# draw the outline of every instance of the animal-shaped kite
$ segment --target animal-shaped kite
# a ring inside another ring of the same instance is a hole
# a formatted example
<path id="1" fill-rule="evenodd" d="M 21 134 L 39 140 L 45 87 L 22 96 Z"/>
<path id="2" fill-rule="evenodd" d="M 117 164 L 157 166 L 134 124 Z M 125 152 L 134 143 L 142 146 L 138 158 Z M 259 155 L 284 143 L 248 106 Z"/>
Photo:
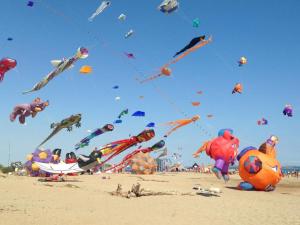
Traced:
<path id="1" fill-rule="evenodd" d="M 218 132 L 218 137 L 210 141 L 205 142 L 193 155 L 195 156 L 193 157 L 198 157 L 201 152 L 206 151 L 206 154 L 216 161 L 213 170 L 213 171 L 217 177 L 217 178 L 221 179 L 222 176 L 225 181 L 229 180 L 228 172 L 229 166 L 231 163 L 233 165 L 238 151 L 239 143 L 239 139 L 232 135 L 233 131 L 230 129 L 223 129 Z"/>
<path id="2" fill-rule="evenodd" d="M 104 11 L 105 9 L 111 5 L 111 2 L 109 1 L 103 1 L 93 14 L 87 19 L 91 22 L 92 22 L 94 18 Z"/>
<path id="3" fill-rule="evenodd" d="M 293 115 L 293 109 L 292 105 L 288 104 L 286 105 L 285 106 L 283 111 L 283 115 L 290 117 L 294 116 Z"/>
<path id="4" fill-rule="evenodd" d="M 240 58 L 238 62 L 238 64 L 240 67 L 246 64 L 247 64 L 247 58 L 243 56 L 243 57 Z"/>
<path id="5" fill-rule="evenodd" d="M 77 53 L 73 56 L 67 59 L 57 60 L 52 60 L 51 63 L 56 68 L 52 71 L 46 76 L 38 83 L 34 85 L 34 86 L 31 90 L 23 92 L 23 94 L 24 94 L 40 90 L 42 88 L 48 84 L 52 79 L 60 74 L 65 71 L 65 70 L 73 67 L 75 62 L 79 59 L 83 59 L 88 57 L 88 51 L 86 48 L 80 47 L 79 49 L 78 47 Z"/>
<path id="6" fill-rule="evenodd" d="M 165 0 L 158 6 L 158 10 L 159 10 L 164 13 L 167 14 L 171 13 L 177 10 L 179 6 L 179 4 L 177 0 Z"/>
<path id="7" fill-rule="evenodd" d="M 102 165 L 116 156 L 127 149 L 139 143 L 145 142 L 151 140 L 155 135 L 155 134 L 154 130 L 145 130 L 139 134 L 128 139 L 117 141 L 107 144 L 103 146 L 99 149 L 96 148 L 89 156 L 80 155 L 78 158 L 78 163 L 80 168 L 87 170 L 96 166 L 97 165 L 101 166 Z M 102 161 L 100 160 L 104 157 L 107 157 Z"/>
<path id="8" fill-rule="evenodd" d="M 153 80 L 162 76 L 170 76 L 172 72 L 170 68 L 166 67 L 165 67 L 161 68 L 161 69 L 160 73 L 159 73 L 155 75 L 151 76 L 148 78 L 144 80 L 140 81 L 140 83 L 143 83 Z"/>
<path id="9" fill-rule="evenodd" d="M 114 126 L 111 124 L 107 124 L 101 128 L 99 128 L 95 130 L 88 136 L 83 139 L 78 143 L 75 146 L 75 150 L 77 150 L 84 147 L 89 145 L 90 140 L 97 136 L 101 135 L 107 132 L 113 131 L 114 130 Z"/>
<path id="10" fill-rule="evenodd" d="M 61 122 L 57 123 L 52 123 L 50 127 L 52 128 L 50 129 L 54 129 L 52 133 L 37 147 L 39 147 L 45 143 L 56 134 L 60 131 L 65 128 L 69 131 L 73 130 L 72 129 L 72 126 L 75 125 L 76 127 L 80 127 L 81 125 L 80 120 L 81 122 L 81 114 L 74 114 L 76 115 L 71 115 L 71 116 L 67 118 L 62 120 Z"/>
<path id="11" fill-rule="evenodd" d="M 178 129 L 189 124 L 193 122 L 196 122 L 199 118 L 200 120 L 200 116 L 198 115 L 196 115 L 191 118 L 183 119 L 178 120 L 169 122 L 164 125 L 172 126 L 173 128 L 164 135 L 164 137 L 168 137 L 169 135 Z"/>
<path id="12" fill-rule="evenodd" d="M 10 115 L 10 120 L 13 122 L 19 115 L 19 122 L 22 124 L 26 123 L 25 122 L 25 118 L 29 116 L 32 116 L 33 119 L 37 114 L 38 113 L 42 111 L 49 105 L 49 101 L 43 102 L 40 98 L 36 98 L 33 102 L 24 104 L 20 104 L 15 106 L 12 113 Z"/>
<path id="13" fill-rule="evenodd" d="M 196 37 L 191 40 L 189 44 L 188 44 L 174 55 L 173 57 L 177 57 L 176 56 L 181 54 L 190 49 L 196 45 L 200 42 L 204 41 L 205 39 L 205 35 L 197 37 Z"/>
<path id="14" fill-rule="evenodd" d="M 272 135 L 267 141 L 260 146 L 258 150 L 254 147 L 247 147 L 239 154 L 237 158 L 239 161 L 239 174 L 244 181 L 239 184 L 238 188 L 242 190 L 250 190 L 273 191 L 276 185 L 281 179 L 282 175 L 281 170 L 281 166 L 279 162 L 276 158 L 276 151 L 275 146 L 278 142 L 278 138 Z"/>
<path id="15" fill-rule="evenodd" d="M 0 82 L 2 82 L 4 78 L 6 72 L 12 69 L 17 66 L 17 61 L 13 59 L 9 58 L 4 58 L 0 60 Z"/>
<path id="16" fill-rule="evenodd" d="M 237 83 L 234 87 L 232 91 L 232 94 L 237 93 L 241 94 L 243 90 L 243 85 L 241 83 Z"/>

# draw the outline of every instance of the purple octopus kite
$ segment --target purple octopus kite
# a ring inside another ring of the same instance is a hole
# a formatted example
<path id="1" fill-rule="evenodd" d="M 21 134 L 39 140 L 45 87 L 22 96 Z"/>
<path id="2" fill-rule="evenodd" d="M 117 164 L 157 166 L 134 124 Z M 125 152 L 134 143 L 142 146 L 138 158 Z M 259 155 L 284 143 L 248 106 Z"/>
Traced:
<path id="1" fill-rule="evenodd" d="M 285 116 L 292 117 L 293 115 L 293 110 L 292 106 L 288 104 L 289 105 L 285 105 L 285 107 L 283 111 L 283 113 Z"/>

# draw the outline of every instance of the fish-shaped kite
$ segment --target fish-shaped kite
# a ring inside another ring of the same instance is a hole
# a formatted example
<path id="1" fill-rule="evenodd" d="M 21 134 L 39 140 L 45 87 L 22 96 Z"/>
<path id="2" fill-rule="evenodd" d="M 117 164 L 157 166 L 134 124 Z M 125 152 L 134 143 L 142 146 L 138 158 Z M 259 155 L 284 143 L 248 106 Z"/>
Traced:
<path id="1" fill-rule="evenodd" d="M 91 23 L 92 22 L 94 18 L 104 11 L 105 9 L 111 5 L 111 2 L 109 1 L 103 1 L 97 9 L 88 19 Z"/>

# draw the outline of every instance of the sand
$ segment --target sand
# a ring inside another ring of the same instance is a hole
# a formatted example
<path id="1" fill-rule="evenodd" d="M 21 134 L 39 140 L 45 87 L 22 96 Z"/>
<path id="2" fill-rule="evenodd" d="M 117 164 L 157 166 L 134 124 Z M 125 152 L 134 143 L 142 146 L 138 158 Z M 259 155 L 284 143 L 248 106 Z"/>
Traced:
<path id="1" fill-rule="evenodd" d="M 300 179 L 292 178 L 284 178 L 274 192 L 248 192 L 236 190 L 236 186 L 240 180 L 237 175 L 231 176 L 231 180 L 227 184 L 217 179 L 212 175 L 193 173 L 168 173 L 144 176 L 139 176 L 128 174 L 110 174 L 110 179 L 102 179 L 103 174 L 99 175 L 84 175 L 72 178 L 68 182 L 54 183 L 47 183 L 39 182 L 37 178 L 12 176 L 0 177 L 0 224 L 7 225 L 102 225 L 155 225 L 164 225 L 168 224 L 177 225 L 211 224 L 222 225 L 247 225 L 270 224 L 277 225 L 300 224 Z M 179 195 L 166 196 L 149 196 L 129 199 L 111 195 L 107 192 L 115 191 L 118 184 L 122 184 L 123 190 L 127 191 L 138 181 L 143 188 L 155 191 L 174 191 Z M 222 192 L 219 197 L 207 197 L 196 195 L 192 187 L 199 184 L 203 187 L 220 187 Z M 182 193 L 191 193 L 191 195 L 180 195 Z"/>

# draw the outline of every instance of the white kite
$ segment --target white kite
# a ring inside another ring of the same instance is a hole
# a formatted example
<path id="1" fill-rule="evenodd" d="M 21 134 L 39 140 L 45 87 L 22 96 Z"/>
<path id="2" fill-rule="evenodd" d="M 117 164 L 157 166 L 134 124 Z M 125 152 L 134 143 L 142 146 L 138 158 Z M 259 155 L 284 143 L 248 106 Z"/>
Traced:
<path id="1" fill-rule="evenodd" d="M 84 170 L 79 167 L 78 164 L 79 163 L 73 163 L 67 164 L 62 162 L 58 164 L 48 163 L 35 162 L 39 167 L 42 170 L 48 172 L 52 174 L 63 174 L 76 173 L 80 173 L 84 171 Z"/>
<path id="2" fill-rule="evenodd" d="M 111 5 L 111 2 L 109 1 L 103 1 L 99 7 L 97 9 L 92 15 L 92 16 L 87 19 L 91 22 L 92 22 L 94 18 L 104 11 L 107 7 Z"/>

